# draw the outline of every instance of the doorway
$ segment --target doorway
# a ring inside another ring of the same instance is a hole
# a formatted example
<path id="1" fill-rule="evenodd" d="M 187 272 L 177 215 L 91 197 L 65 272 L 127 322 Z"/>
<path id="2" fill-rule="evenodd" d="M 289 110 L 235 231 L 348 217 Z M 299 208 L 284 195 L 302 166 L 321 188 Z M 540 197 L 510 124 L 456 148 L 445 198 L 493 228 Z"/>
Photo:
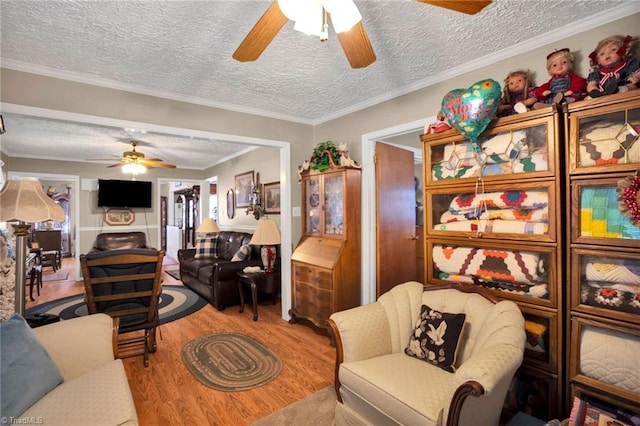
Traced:
<path id="1" fill-rule="evenodd" d="M 48 174 L 31 172 L 16 172 L 10 171 L 6 174 L 8 180 L 16 179 L 35 178 L 42 182 L 60 182 L 60 184 L 65 186 L 65 191 L 69 197 L 68 211 L 69 215 L 67 234 L 67 241 L 66 241 L 70 256 L 74 257 L 74 261 L 75 265 L 74 269 L 76 272 L 75 281 L 81 280 L 81 275 L 78 248 L 79 246 L 80 225 L 79 218 L 79 211 L 77 204 L 80 197 L 80 178 L 76 175 Z"/>
<path id="2" fill-rule="evenodd" d="M 6 103 L 2 108 L 8 113 L 13 113 L 43 118 L 112 127 L 145 129 L 151 132 L 157 132 L 185 136 L 202 137 L 250 146 L 270 147 L 278 149 L 280 166 L 279 179 L 282 193 L 291 194 L 291 146 L 289 142 L 205 131 L 172 127 L 154 124 L 130 121 L 106 117 L 66 112 Z M 291 197 L 281 197 L 281 249 L 283 258 L 290 258 L 292 251 L 292 230 Z M 282 286 L 282 305 L 281 315 L 283 319 L 288 320 L 289 316 L 288 312 L 291 307 L 291 291 L 290 286 Z M 291 270 L 289 262 L 283 262 L 281 271 L 282 282 L 291 282 Z M 79 224 L 79 209 L 75 208 L 76 236 L 76 247 L 79 247 L 80 236 L 83 231 Z M 79 200 L 79 176 L 71 176 L 75 179 L 75 199 Z M 80 280 L 80 271 L 78 250 L 76 250 L 76 280 Z M 12 175 L 22 176 L 35 176 L 43 174 L 28 172 L 16 172 Z M 159 208 L 157 223 L 161 221 Z M 7 171 L 8 176 L 12 176 L 11 171 Z M 92 228 L 87 232 L 94 232 Z M 48 174 L 43 176 L 52 176 Z"/>
<path id="3" fill-rule="evenodd" d="M 419 142 L 419 135 L 423 133 L 425 124 L 435 121 L 437 117 L 433 116 L 411 122 L 365 134 L 361 137 L 362 151 L 362 180 L 363 184 L 362 191 L 362 259 L 361 264 L 362 274 L 361 303 L 366 304 L 376 301 L 377 281 L 377 248 L 376 237 L 377 233 L 376 202 L 376 182 L 374 156 L 376 143 L 380 141 L 390 143 L 396 146 L 405 148 L 414 152 L 414 157 L 422 161 L 422 150 L 405 145 L 406 138 L 414 138 Z"/>

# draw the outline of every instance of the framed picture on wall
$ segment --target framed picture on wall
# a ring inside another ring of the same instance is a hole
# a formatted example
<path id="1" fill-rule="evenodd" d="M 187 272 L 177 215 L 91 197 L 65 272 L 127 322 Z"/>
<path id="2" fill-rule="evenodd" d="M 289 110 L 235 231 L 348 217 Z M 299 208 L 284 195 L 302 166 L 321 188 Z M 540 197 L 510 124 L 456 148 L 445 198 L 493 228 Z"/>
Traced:
<path id="1" fill-rule="evenodd" d="M 104 219 L 107 224 L 111 226 L 124 226 L 132 224 L 135 220 L 135 214 L 132 210 L 128 209 L 118 209 L 112 208 L 107 210 L 104 214 Z"/>
<path id="2" fill-rule="evenodd" d="M 270 214 L 280 214 L 280 182 L 274 182 L 270 183 L 264 184 L 264 194 L 263 196 L 265 213 Z"/>
<path id="3" fill-rule="evenodd" d="M 252 193 L 252 188 L 254 180 L 254 171 L 252 170 L 241 174 L 235 175 L 235 187 L 236 199 L 235 208 L 249 207 Z"/>

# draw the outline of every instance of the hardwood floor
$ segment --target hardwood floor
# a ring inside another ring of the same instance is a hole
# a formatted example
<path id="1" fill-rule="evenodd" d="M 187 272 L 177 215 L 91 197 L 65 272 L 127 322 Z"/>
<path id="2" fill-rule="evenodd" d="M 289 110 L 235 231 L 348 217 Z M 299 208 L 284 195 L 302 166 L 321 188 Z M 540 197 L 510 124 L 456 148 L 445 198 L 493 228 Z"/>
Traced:
<path id="1" fill-rule="evenodd" d="M 280 318 L 281 304 L 260 303 L 258 321 L 253 322 L 250 304 L 241 315 L 237 306 L 230 307 L 221 312 L 210 305 L 187 317 L 162 325 L 159 330 L 157 352 L 150 355 L 150 366 L 145 368 L 141 357 L 123 359 L 141 425 L 246 425 L 332 384 L 334 375 L 335 348 L 331 347 L 328 338 L 301 324 L 290 324 Z M 181 358 L 181 349 L 187 343 L 198 336 L 224 331 L 232 331 L 246 334 L 258 340 L 278 355 L 283 363 L 283 369 L 278 377 L 262 387 L 242 392 L 223 392 L 211 389 L 200 383 L 185 367 Z M 63 261 L 63 269 L 70 272 L 70 280 L 45 282 L 41 294 L 34 302 L 27 301 L 28 307 L 69 295 L 84 293 L 82 281 L 74 282 L 73 259 L 68 258 Z M 163 274 L 164 284 L 182 284 L 167 274 Z M 177 269 L 177 265 L 167 265 L 164 269 Z M 45 268 L 45 275 L 52 272 L 50 268 Z"/>

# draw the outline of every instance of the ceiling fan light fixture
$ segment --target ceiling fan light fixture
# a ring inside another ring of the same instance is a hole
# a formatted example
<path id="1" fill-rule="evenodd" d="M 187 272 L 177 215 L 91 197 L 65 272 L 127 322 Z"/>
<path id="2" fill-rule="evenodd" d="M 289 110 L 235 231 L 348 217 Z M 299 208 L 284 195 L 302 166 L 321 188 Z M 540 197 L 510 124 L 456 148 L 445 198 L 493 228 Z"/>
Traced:
<path id="1" fill-rule="evenodd" d="M 294 21 L 294 30 L 310 35 L 322 37 L 324 34 L 323 16 L 324 12 L 322 4 L 319 0 L 277 0 L 279 6 L 281 11 L 289 20 Z"/>
<path id="2" fill-rule="evenodd" d="M 289 20 L 297 22 L 300 19 L 307 13 L 306 11 L 311 3 L 317 3 L 317 0 L 277 0 L 278 5 L 281 11 Z"/>
<path id="3" fill-rule="evenodd" d="M 319 3 L 315 3 L 308 9 L 303 16 L 295 22 L 294 29 L 307 35 L 311 35 L 321 37 L 325 36 L 323 16 L 324 12 L 322 7 Z"/>
<path id="4" fill-rule="evenodd" d="M 357 7 L 352 0 L 321 0 L 323 6 L 330 15 L 333 26 L 336 33 L 348 32 L 355 25 L 363 19 Z"/>
<path id="5" fill-rule="evenodd" d="M 137 163 L 130 163 L 123 165 L 122 168 L 123 173 L 136 175 L 145 173 L 146 172 L 146 168 L 141 164 Z"/>

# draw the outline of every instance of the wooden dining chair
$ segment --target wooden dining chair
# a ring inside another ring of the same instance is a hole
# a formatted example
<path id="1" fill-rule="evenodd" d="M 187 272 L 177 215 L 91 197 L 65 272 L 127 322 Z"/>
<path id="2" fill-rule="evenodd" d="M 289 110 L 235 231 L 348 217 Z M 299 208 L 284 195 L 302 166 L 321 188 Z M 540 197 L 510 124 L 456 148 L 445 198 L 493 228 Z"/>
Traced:
<path id="1" fill-rule="evenodd" d="M 159 324 L 158 309 L 159 300 L 162 289 L 161 274 L 164 251 L 152 249 L 121 249 L 83 254 L 80 258 L 88 310 L 89 314 L 104 313 L 120 320 L 119 335 L 126 335 L 118 338 L 118 351 L 120 357 L 144 355 L 144 366 L 149 366 L 149 352 L 156 352 L 156 330 Z"/>
<path id="2" fill-rule="evenodd" d="M 42 262 L 43 266 L 51 266 L 55 272 L 62 267 L 62 231 L 58 229 L 59 230 L 35 230 L 35 241 L 40 249 L 42 249 Z"/>

